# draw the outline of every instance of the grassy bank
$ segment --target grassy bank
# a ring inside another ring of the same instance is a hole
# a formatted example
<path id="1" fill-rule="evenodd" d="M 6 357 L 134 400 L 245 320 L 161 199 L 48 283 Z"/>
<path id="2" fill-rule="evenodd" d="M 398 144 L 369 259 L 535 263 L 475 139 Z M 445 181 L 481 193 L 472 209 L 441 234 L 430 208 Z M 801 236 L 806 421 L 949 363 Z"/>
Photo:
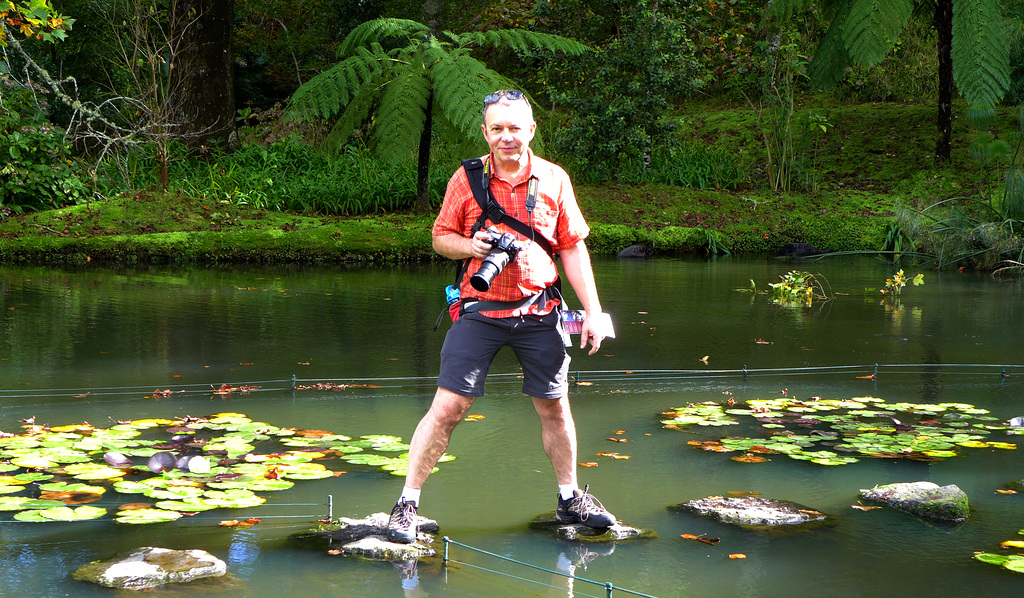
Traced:
<path id="1" fill-rule="evenodd" d="M 746 106 L 691 105 L 678 108 L 682 142 L 732 155 L 745 171 L 745 182 L 736 190 L 697 190 L 669 185 L 612 183 L 577 187 L 578 200 L 593 229 L 589 244 L 594 253 L 614 253 L 631 244 L 645 244 L 665 254 L 703 254 L 722 246 L 737 254 L 772 252 L 785 243 L 802 242 L 833 251 L 876 250 L 882 246 L 886 228 L 899 203 L 917 203 L 973 192 L 980 182 L 966 149 L 971 137 L 961 129 L 955 133 L 954 166 L 935 171 L 931 156 L 935 138 L 934 109 L 929 106 L 883 105 L 829 106 L 809 98 L 794 117 L 793 144 L 800 152 L 799 191 L 774 192 L 767 188 L 764 131 L 757 111 Z M 0 257 L 3 261 L 66 264 L 87 262 L 150 263 L 385 262 L 434 259 L 428 235 L 433 215 L 393 214 L 356 217 L 318 217 L 275 211 L 261 211 L 244 204 L 198 198 L 178 192 L 143 192 L 79 206 L 0 218 Z M 826 123 L 813 129 L 800 123 Z"/>

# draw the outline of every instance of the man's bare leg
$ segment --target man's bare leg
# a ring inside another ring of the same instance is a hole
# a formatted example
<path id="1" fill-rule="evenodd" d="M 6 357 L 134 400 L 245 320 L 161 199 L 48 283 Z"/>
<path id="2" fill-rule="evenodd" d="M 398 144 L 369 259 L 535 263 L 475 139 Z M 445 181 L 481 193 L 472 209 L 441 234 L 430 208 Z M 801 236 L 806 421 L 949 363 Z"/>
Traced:
<path id="1" fill-rule="evenodd" d="M 545 451 L 551 462 L 559 485 L 577 485 L 576 472 L 577 448 L 576 430 L 567 395 L 557 400 L 549 399 L 533 398 L 534 406 L 541 420 L 542 428 L 542 440 Z"/>

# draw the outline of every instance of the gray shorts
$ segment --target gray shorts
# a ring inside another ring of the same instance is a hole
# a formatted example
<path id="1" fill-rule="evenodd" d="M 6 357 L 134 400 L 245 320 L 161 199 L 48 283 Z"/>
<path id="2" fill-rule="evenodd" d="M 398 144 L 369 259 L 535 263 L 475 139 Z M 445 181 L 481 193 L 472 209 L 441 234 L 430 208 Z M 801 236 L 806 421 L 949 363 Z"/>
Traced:
<path id="1" fill-rule="evenodd" d="M 533 398 L 560 399 L 568 393 L 567 375 L 570 359 L 564 348 L 559 317 L 557 310 L 543 317 L 532 316 L 501 318 L 490 318 L 477 313 L 465 313 L 455 322 L 447 333 L 441 352 L 441 362 L 438 386 L 464 396 L 477 397 L 484 395 L 484 382 L 496 353 L 506 345 L 512 348 L 521 364 L 524 378 L 522 391 Z"/>

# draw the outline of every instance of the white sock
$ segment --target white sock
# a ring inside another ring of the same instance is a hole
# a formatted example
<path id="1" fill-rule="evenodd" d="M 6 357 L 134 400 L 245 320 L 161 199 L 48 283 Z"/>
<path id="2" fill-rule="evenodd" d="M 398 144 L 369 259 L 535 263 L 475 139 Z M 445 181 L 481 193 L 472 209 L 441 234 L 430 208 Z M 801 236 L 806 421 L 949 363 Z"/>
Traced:
<path id="1" fill-rule="evenodd" d="M 420 504 L 420 499 L 421 489 L 416 489 L 405 486 L 400 497 L 399 501 L 414 502 L 418 507 Z"/>
<path id="2" fill-rule="evenodd" d="M 560 497 L 564 500 L 568 500 L 574 497 L 574 490 L 578 489 L 578 485 L 574 484 L 559 484 L 559 493 Z"/>

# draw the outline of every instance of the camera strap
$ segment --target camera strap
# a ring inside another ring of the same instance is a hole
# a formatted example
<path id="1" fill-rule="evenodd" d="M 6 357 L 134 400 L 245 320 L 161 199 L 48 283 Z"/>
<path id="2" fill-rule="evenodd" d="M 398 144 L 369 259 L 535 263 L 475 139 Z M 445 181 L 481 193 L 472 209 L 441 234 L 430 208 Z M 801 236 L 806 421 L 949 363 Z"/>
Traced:
<path id="1" fill-rule="evenodd" d="M 488 219 L 496 224 L 502 224 L 532 240 L 542 247 L 554 261 L 554 250 L 548 239 L 530 226 L 507 214 L 490 192 L 490 171 L 489 164 L 478 158 L 462 160 L 470 187 L 476 200 L 482 211 L 480 216 L 472 228 L 472 234 L 481 229 Z M 536 204 L 539 183 L 535 177 L 531 177 L 528 184 L 528 191 L 525 203 L 528 211 L 532 212 Z"/>

